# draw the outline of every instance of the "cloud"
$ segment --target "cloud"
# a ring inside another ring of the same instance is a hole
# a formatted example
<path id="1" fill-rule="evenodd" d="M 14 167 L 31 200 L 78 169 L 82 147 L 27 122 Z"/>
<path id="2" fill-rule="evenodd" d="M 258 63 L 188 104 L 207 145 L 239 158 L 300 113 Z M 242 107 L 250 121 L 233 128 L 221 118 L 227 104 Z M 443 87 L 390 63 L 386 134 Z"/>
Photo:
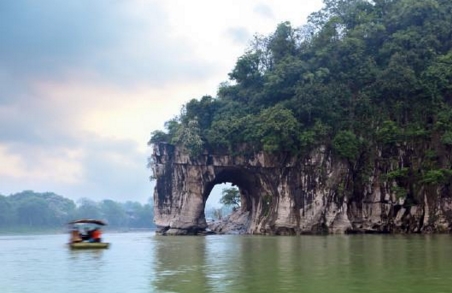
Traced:
<path id="1" fill-rule="evenodd" d="M 138 200 L 145 203 L 152 194 L 153 186 L 149 180 L 151 172 L 146 166 L 148 153 L 141 152 L 136 142 L 125 139 L 116 139 L 101 137 L 95 134 L 85 134 L 73 140 L 80 142 L 75 146 L 60 146 L 47 149 L 38 147 L 28 144 L 15 144 L 13 148 L 0 144 L 0 159 L 3 163 L 0 167 L 0 182 L 8 182 L 8 186 L 2 186 L 2 193 L 12 193 L 27 189 L 39 191 L 52 191 L 75 200 L 82 197 L 88 197 L 94 200 L 111 199 L 120 201 L 131 200 Z"/>
<path id="2" fill-rule="evenodd" d="M 254 12 L 265 18 L 269 18 L 272 19 L 274 18 L 274 14 L 272 9 L 271 8 L 271 7 L 264 3 L 258 3 L 254 8 Z"/>
<path id="3" fill-rule="evenodd" d="M 13 193 L 26 189 L 55 192 L 73 199 L 88 197 L 97 200 L 108 198 L 120 200 L 127 199 L 145 201 L 153 194 L 153 184 L 148 181 L 150 170 L 145 169 L 150 150 L 146 146 L 151 131 L 162 128 L 164 122 L 178 114 L 182 105 L 191 99 L 207 95 L 214 95 L 219 83 L 225 79 L 254 33 L 268 33 L 275 30 L 275 20 L 299 19 L 303 17 L 294 6 L 307 6 L 286 0 L 244 1 L 170 0 L 83 0 L 71 1 L 49 0 L 2 0 L 0 4 L 0 169 L 1 194 Z"/>
<path id="4" fill-rule="evenodd" d="M 139 151 L 136 142 L 129 140 L 101 138 L 97 136 L 93 136 L 89 142 L 89 148 L 85 148 L 86 151 L 81 161 L 84 168 L 83 181 L 75 190 L 78 194 L 77 195 L 98 199 L 103 199 L 108 198 L 116 200 L 133 200 L 138 198 L 142 201 L 145 201 L 152 196 L 153 189 L 149 178 L 151 172 L 146 166 L 147 162 L 146 155 Z M 90 194 L 81 194 L 89 190 Z"/>
<path id="5" fill-rule="evenodd" d="M 166 14 L 157 1 L 116 1 L 102 0 L 92 1 L 88 0 L 70 1 L 49 0 L 36 2 L 32 0 L 7 0 L 2 2 L 0 12 L 0 67 L 7 71 L 0 74 L 1 79 L 23 79 L 27 80 L 44 79 L 60 80 L 70 78 L 74 75 L 87 75 L 89 79 L 96 78 L 114 83 L 130 84 L 145 83 L 152 85 L 159 85 L 180 80 L 192 80 L 204 78 L 216 70 L 214 65 L 203 61 L 193 54 L 193 48 L 187 43 L 168 34 L 169 29 Z"/>
<path id="6" fill-rule="evenodd" d="M 250 42 L 252 35 L 245 27 L 236 27 L 234 28 L 229 28 L 226 33 L 228 37 L 232 39 L 234 43 L 242 45 L 246 45 Z"/>

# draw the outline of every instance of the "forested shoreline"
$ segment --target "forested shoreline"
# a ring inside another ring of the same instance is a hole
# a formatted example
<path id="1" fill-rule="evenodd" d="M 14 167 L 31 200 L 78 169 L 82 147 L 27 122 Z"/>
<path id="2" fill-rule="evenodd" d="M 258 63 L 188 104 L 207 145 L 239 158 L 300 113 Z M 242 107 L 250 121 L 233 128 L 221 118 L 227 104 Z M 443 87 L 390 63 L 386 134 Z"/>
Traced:
<path id="1" fill-rule="evenodd" d="M 122 202 L 118 202 L 108 199 L 97 202 L 86 198 L 81 198 L 77 202 L 51 192 L 42 193 L 31 191 L 24 191 L 6 196 L 0 194 L 0 232 L 20 232 L 47 231 L 64 229 L 66 224 L 70 221 L 82 218 L 89 218 L 102 219 L 108 223 L 107 229 L 118 230 L 140 228 L 153 228 L 153 210 L 152 201 L 146 204 L 130 201 Z"/>

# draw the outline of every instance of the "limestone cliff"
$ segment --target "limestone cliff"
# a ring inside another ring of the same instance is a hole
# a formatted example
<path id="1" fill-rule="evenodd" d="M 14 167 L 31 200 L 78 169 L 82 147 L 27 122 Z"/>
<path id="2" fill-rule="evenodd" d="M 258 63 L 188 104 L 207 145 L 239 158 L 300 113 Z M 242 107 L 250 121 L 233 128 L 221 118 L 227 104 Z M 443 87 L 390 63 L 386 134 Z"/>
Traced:
<path id="1" fill-rule="evenodd" d="M 197 157 L 191 157 L 176 147 L 168 144 L 156 144 L 153 149 L 153 170 L 156 181 L 154 194 L 155 222 L 162 234 L 196 234 L 204 232 L 207 226 L 204 214 L 205 203 L 214 185 L 229 182 L 239 187 L 241 195 L 241 210 L 238 217 L 247 217 L 245 232 L 251 234 L 264 234 L 287 235 L 310 233 L 408 233 L 447 232 L 451 229 L 452 217 L 452 195 L 448 184 L 430 186 L 409 182 L 410 174 L 402 178 L 386 175 L 406 163 L 402 153 L 399 162 L 388 161 L 376 150 L 375 156 L 366 160 L 370 163 L 365 174 L 357 173 L 354 165 L 334 158 L 328 150 L 319 148 L 303 157 L 292 157 L 286 154 L 273 155 L 260 152 L 250 155 L 238 155 L 205 153 Z M 403 187 L 406 193 L 401 195 L 399 187 Z"/>

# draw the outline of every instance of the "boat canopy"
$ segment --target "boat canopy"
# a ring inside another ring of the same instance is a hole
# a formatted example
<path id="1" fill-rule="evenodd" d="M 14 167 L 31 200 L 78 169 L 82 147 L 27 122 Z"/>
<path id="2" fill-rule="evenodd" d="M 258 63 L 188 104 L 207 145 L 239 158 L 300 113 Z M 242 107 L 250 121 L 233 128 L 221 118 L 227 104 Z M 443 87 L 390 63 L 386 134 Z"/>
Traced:
<path id="1" fill-rule="evenodd" d="M 104 221 L 95 219 L 80 219 L 78 220 L 72 221 L 67 224 L 73 225 L 74 224 L 94 224 L 103 226 L 107 224 Z"/>

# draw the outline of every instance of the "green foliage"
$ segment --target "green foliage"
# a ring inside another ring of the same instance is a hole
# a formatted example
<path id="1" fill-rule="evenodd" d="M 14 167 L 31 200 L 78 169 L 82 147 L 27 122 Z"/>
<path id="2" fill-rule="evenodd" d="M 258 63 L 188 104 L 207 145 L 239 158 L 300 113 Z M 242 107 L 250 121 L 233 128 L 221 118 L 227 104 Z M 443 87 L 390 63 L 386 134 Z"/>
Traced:
<path id="1" fill-rule="evenodd" d="M 406 198 L 408 192 L 407 191 L 404 187 L 396 186 L 391 186 L 391 189 L 394 193 L 397 199 Z"/>
<path id="2" fill-rule="evenodd" d="M 246 85 L 250 85 L 261 82 L 262 77 L 261 68 L 262 66 L 259 54 L 258 52 L 252 53 L 254 52 L 250 52 L 239 58 L 233 71 L 229 75 L 230 79 L 242 84 Z"/>
<path id="3" fill-rule="evenodd" d="M 38 193 L 31 191 L 25 191 L 7 196 L 0 195 L 0 228 L 9 230 L 26 229 L 34 229 L 57 228 L 59 229 L 72 220 L 82 218 L 97 218 L 106 220 L 111 228 L 149 228 L 153 227 L 153 207 L 149 204 L 141 205 L 140 203 L 134 202 L 119 203 L 112 200 L 104 200 L 100 202 L 96 202 L 87 198 L 81 198 L 77 205 L 71 200 L 50 192 L 44 193 Z"/>
<path id="4" fill-rule="evenodd" d="M 220 203 L 227 206 L 231 206 L 238 207 L 240 206 L 241 198 L 239 190 L 237 188 L 231 187 L 233 188 L 226 188 L 222 190 L 222 196 L 220 200 Z"/>
<path id="5" fill-rule="evenodd" d="M 438 169 L 436 170 L 428 170 L 424 175 L 421 181 L 423 183 L 431 185 L 438 184 L 442 184 L 448 182 L 449 182 L 452 177 L 452 170 L 450 169 Z"/>
<path id="6" fill-rule="evenodd" d="M 446 145 L 451 146 L 452 146 L 452 131 L 447 131 L 442 135 L 441 140 L 441 142 Z"/>
<path id="7" fill-rule="evenodd" d="M 350 131 L 341 131 L 337 133 L 332 142 L 333 149 L 339 154 L 339 156 L 350 161 L 354 161 L 358 157 L 360 149 L 360 142 L 356 135 Z"/>
<path id="8" fill-rule="evenodd" d="M 163 131 L 159 130 L 156 130 L 151 133 L 151 138 L 148 143 L 148 145 L 153 144 L 165 142 L 169 142 L 170 140 L 170 138 L 168 134 Z"/>
<path id="9" fill-rule="evenodd" d="M 193 120 L 188 120 L 186 124 L 182 124 L 178 130 L 174 139 L 174 142 L 181 145 L 185 147 L 190 155 L 197 156 L 202 152 L 203 146 L 203 142 L 201 136 L 201 132 L 196 116 Z"/>
<path id="10" fill-rule="evenodd" d="M 302 148 L 310 149 L 313 146 L 315 142 L 316 134 L 314 131 L 310 130 L 306 130 L 301 133 L 299 137 L 300 145 L 301 149 Z"/>
<path id="11" fill-rule="evenodd" d="M 437 113 L 437 120 L 435 124 L 435 128 L 439 131 L 452 131 L 452 109 L 448 108 L 447 109 L 443 109 Z"/>
<path id="12" fill-rule="evenodd" d="M 12 215 L 12 209 L 11 205 L 8 200 L 8 198 L 2 195 L 0 195 L 0 227 L 5 227 L 9 225 L 12 220 L 13 222 Z"/>
<path id="13" fill-rule="evenodd" d="M 380 128 L 376 131 L 376 134 L 378 141 L 384 144 L 394 144 L 403 140 L 401 128 L 393 121 L 387 120 L 382 123 L 382 124 Z"/>
<path id="14" fill-rule="evenodd" d="M 409 168 L 404 167 L 406 168 L 401 168 L 387 173 L 385 177 L 389 180 L 408 178 Z"/>
<path id="15" fill-rule="evenodd" d="M 135 228 L 146 228 L 153 227 L 153 223 L 154 213 L 152 201 L 143 205 L 138 202 L 128 201 L 120 205 L 126 215 L 127 219 L 127 226 Z"/>
<path id="16" fill-rule="evenodd" d="M 127 216 L 126 212 L 121 204 L 116 202 L 112 200 L 107 200 L 100 201 L 99 206 L 102 217 L 103 218 L 108 222 L 110 226 L 117 227 L 123 227 L 127 226 L 128 217 Z"/>
<path id="17" fill-rule="evenodd" d="M 78 200 L 78 206 L 77 210 L 75 214 L 75 218 L 94 218 L 94 219 L 98 218 L 102 218 L 102 214 L 98 203 L 88 198 L 82 198 Z"/>
<path id="18" fill-rule="evenodd" d="M 165 142 L 168 143 L 175 143 L 175 139 L 176 135 L 181 127 L 181 125 L 178 121 L 178 118 L 174 118 L 164 123 L 165 128 L 167 132 L 166 132 L 160 130 L 156 130 L 152 132 L 151 133 L 151 137 L 149 141 L 148 140 L 148 145 Z"/>
<path id="19" fill-rule="evenodd" d="M 164 141 L 183 146 L 192 154 L 197 154 L 204 149 L 219 149 L 233 152 L 245 149 L 249 152 L 264 151 L 274 153 L 286 152 L 301 156 L 311 149 L 321 145 L 333 150 L 333 155 L 352 163 L 357 174 L 351 174 L 355 181 L 364 180 L 363 172 L 379 158 L 383 159 L 381 166 L 389 169 L 395 161 L 411 167 L 412 178 L 403 178 L 405 169 L 389 172 L 389 178 L 406 181 L 404 187 L 413 192 L 415 184 L 435 184 L 448 178 L 444 172 L 430 171 L 450 168 L 449 150 L 452 145 L 452 1 L 440 0 L 324 0 L 325 7 L 309 16 L 309 24 L 297 29 L 287 22 L 280 23 L 272 34 L 265 36 L 255 36 L 246 52 L 238 60 L 229 74 L 230 81 L 221 84 L 216 97 L 205 96 L 187 103 L 180 116 L 166 124 L 166 133 L 154 132 L 150 142 Z M 348 187 L 354 189 L 361 185 L 355 182 Z"/>
<path id="20" fill-rule="evenodd" d="M 282 60 L 288 56 L 295 55 L 297 50 L 296 49 L 296 33 L 289 22 L 283 22 L 278 25 L 274 33 L 270 38 L 267 46 L 272 56 L 274 64 L 278 64 Z"/>
<path id="21" fill-rule="evenodd" d="M 269 152 L 286 152 L 284 151 L 294 152 L 299 148 L 299 123 L 293 115 L 291 110 L 282 107 L 278 105 L 274 107 L 263 110 L 260 114 L 257 121 L 257 135 L 263 147 L 263 150 Z"/>

